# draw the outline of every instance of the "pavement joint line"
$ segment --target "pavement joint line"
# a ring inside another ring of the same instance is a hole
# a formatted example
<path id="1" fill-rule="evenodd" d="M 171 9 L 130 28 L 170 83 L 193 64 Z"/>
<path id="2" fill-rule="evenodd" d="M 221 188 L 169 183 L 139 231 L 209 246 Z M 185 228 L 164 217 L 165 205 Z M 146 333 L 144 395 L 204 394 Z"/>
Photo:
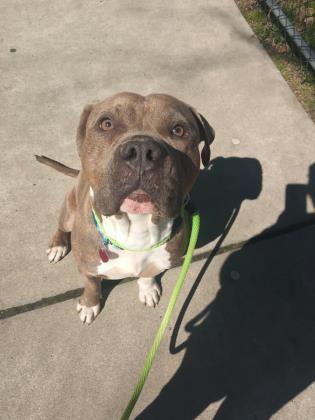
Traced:
<path id="1" fill-rule="evenodd" d="M 271 230 L 260 234 L 247 240 L 246 240 L 220 247 L 214 256 L 241 249 L 246 246 L 250 246 L 264 241 L 274 239 L 310 227 L 315 226 L 315 217 L 313 217 L 309 220 L 285 227 Z M 0 310 L 0 320 L 2 320 L 28 312 L 39 309 L 76 298 L 80 296 L 84 288 L 75 288 L 59 294 L 40 299 L 40 300 L 26 304 L 7 308 L 7 309 Z M 213 249 L 211 249 L 204 252 L 198 253 L 192 258 L 192 263 L 203 260 L 209 257 Z M 178 263 L 173 269 L 181 265 Z M 127 281 L 123 279 L 122 283 Z"/>
<path id="2" fill-rule="evenodd" d="M 305 221 L 294 224 L 281 228 L 274 229 L 270 231 L 264 232 L 253 237 L 247 240 L 241 241 L 235 243 L 222 246 L 217 250 L 216 255 L 220 255 L 229 252 L 241 249 L 245 246 L 249 246 L 261 242 L 268 240 L 274 239 L 278 237 L 286 235 L 303 229 L 309 227 L 315 226 L 315 217 L 313 217 L 309 220 Z M 200 261 L 207 258 L 211 253 L 214 250 L 212 249 L 205 252 L 196 253 L 193 258 L 192 262 Z"/>
<path id="3" fill-rule="evenodd" d="M 73 289 L 57 295 L 47 297 L 37 301 L 22 305 L 11 307 L 0 311 L 0 320 L 12 317 L 21 314 L 45 307 L 66 301 L 72 299 L 76 298 L 80 296 L 84 288 L 76 288 L 78 289 Z"/>

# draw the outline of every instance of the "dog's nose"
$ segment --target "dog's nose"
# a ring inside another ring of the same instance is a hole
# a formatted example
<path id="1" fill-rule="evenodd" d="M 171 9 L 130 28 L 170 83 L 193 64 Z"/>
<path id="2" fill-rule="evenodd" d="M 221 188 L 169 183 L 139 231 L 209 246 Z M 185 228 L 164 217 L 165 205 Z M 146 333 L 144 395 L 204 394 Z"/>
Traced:
<path id="1" fill-rule="evenodd" d="M 153 169 L 160 165 L 167 153 L 165 148 L 161 144 L 154 140 L 149 137 L 140 137 L 129 141 L 120 146 L 120 157 L 128 164 L 135 169 L 139 169 L 142 171 L 152 170 Z"/>

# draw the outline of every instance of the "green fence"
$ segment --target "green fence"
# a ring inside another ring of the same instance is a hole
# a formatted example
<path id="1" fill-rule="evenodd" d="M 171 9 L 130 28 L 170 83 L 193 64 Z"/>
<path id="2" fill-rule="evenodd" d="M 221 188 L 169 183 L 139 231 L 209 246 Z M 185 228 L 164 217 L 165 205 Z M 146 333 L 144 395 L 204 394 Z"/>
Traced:
<path id="1" fill-rule="evenodd" d="M 286 40 L 295 51 L 300 58 L 301 61 L 307 65 L 315 72 L 315 0 L 260 0 L 260 2 L 272 19 L 276 21 L 281 28 Z"/>

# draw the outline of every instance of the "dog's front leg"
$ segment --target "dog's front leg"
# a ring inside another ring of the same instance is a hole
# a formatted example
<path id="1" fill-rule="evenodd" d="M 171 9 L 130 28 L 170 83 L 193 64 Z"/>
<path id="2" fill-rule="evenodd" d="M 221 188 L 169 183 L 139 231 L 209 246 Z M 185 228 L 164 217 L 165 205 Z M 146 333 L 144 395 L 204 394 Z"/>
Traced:
<path id="1" fill-rule="evenodd" d="M 84 323 L 91 324 L 96 317 L 99 313 L 101 308 L 101 296 L 102 298 L 101 289 L 101 280 L 96 277 L 87 276 L 84 291 L 77 304 L 77 310 L 80 314 L 80 320 Z"/>
<path id="2" fill-rule="evenodd" d="M 155 307 L 158 303 L 161 295 L 161 288 L 154 277 L 142 277 L 137 280 L 137 281 L 139 288 L 139 299 L 142 303 L 151 307 Z"/>
<path id="3" fill-rule="evenodd" d="M 73 228 L 76 206 L 76 202 L 75 189 L 73 188 L 66 196 L 63 203 L 59 217 L 58 228 L 53 237 L 50 243 L 49 247 L 46 251 L 47 256 L 50 262 L 56 263 L 66 256 L 70 252 L 71 248 L 71 232 Z"/>

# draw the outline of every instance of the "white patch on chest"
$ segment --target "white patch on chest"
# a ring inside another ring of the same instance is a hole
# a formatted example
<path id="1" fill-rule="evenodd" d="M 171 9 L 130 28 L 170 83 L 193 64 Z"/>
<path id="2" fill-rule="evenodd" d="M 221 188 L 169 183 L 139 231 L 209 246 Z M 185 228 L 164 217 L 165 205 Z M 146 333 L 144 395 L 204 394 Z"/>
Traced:
<path id="1" fill-rule="evenodd" d="M 141 249 L 148 248 L 162 240 L 166 237 L 171 234 L 173 222 L 173 219 L 164 220 L 158 224 L 151 223 L 151 214 L 131 214 L 123 213 L 122 217 L 112 216 L 108 217 L 102 216 L 102 220 L 104 228 L 107 234 L 125 247 L 131 249 Z M 100 265 L 97 268 L 97 273 L 111 279 L 115 279 L 129 277 L 137 277 L 148 267 L 153 264 L 162 272 L 166 269 L 170 268 L 170 256 L 166 249 L 166 244 L 148 251 L 130 251 L 118 249 L 111 245 L 108 249 L 118 255 L 118 258 L 112 259 L 105 263 L 100 261 Z"/>

